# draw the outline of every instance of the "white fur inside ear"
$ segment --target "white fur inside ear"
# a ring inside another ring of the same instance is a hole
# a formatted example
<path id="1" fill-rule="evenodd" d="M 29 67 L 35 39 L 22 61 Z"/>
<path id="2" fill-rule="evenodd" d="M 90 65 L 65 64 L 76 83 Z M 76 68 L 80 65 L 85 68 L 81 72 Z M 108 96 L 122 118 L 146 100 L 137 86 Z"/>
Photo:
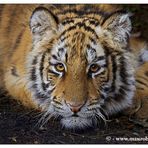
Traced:
<path id="1" fill-rule="evenodd" d="M 104 28 L 105 29 L 112 34 L 112 37 L 114 41 L 117 41 L 126 45 L 127 44 L 127 40 L 130 35 L 131 30 L 132 28 L 130 18 L 129 19 L 130 14 L 114 14 L 113 16 L 109 17 L 106 21 L 103 26 Z"/>
<path id="2" fill-rule="evenodd" d="M 119 41 L 120 42 L 126 42 L 128 36 L 130 36 L 130 32 L 132 28 L 131 26 L 131 22 L 129 18 L 129 15 L 128 14 L 124 14 L 124 15 L 119 16 L 119 20 L 117 17 L 117 19 L 114 25 L 115 25 L 113 31 L 114 29 L 115 36 L 115 40 Z"/>
<path id="3" fill-rule="evenodd" d="M 40 11 L 34 12 L 34 13 L 31 18 L 30 24 L 32 32 L 35 33 L 39 33 L 42 29 L 47 27 L 49 25 L 48 20 L 47 18 L 49 18 L 45 15 L 48 15 L 42 10 Z"/>
<path id="4" fill-rule="evenodd" d="M 127 34 L 128 32 L 128 36 L 132 28 L 131 26 L 131 22 L 129 18 L 129 14 L 126 14 L 122 16 L 121 17 L 119 21 L 119 26 L 123 29 L 124 29 Z"/>
<path id="5" fill-rule="evenodd" d="M 50 12 L 47 11 L 49 10 L 43 9 L 38 9 L 34 11 L 30 20 L 30 24 L 31 30 L 33 34 L 40 34 L 40 35 L 47 31 L 48 30 L 56 30 L 57 26 L 56 22 L 54 18 Z"/>

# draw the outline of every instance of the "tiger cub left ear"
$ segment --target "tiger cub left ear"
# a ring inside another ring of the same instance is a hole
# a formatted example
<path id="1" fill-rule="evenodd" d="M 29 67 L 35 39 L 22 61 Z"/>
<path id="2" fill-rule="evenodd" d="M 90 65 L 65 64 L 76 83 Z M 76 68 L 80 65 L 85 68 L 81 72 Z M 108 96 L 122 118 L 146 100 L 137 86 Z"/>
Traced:
<path id="1" fill-rule="evenodd" d="M 112 35 L 114 41 L 117 41 L 121 43 L 125 43 L 126 44 L 128 39 L 130 35 L 130 33 L 132 29 L 130 18 L 129 18 L 131 14 L 123 13 L 118 12 L 113 14 L 105 20 L 102 25 L 103 28 L 109 31 Z"/>
<path id="2" fill-rule="evenodd" d="M 36 37 L 34 38 L 38 37 L 38 38 L 45 34 L 47 31 L 51 31 L 49 32 L 52 33 L 56 32 L 57 28 L 57 21 L 58 21 L 56 17 L 47 9 L 43 7 L 39 7 L 35 9 L 30 19 L 30 28 L 33 35 L 33 37 Z"/>

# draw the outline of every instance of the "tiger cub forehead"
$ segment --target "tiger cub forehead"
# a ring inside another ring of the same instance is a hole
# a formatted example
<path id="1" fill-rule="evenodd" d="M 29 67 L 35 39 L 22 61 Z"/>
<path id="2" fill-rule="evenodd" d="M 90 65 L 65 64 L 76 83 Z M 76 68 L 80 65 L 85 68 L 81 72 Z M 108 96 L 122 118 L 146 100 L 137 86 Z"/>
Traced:
<path id="1" fill-rule="evenodd" d="M 89 33 L 82 30 L 81 31 L 79 27 L 78 29 L 72 31 L 66 34 L 65 36 L 61 36 L 58 40 L 53 46 L 51 50 L 51 55 L 55 55 L 58 57 L 59 61 L 66 62 L 70 63 L 71 62 L 75 60 L 81 59 L 82 60 L 86 60 L 88 64 L 89 64 L 95 61 L 96 62 L 95 60 L 97 60 L 97 57 L 103 56 L 105 55 L 104 50 L 99 41 L 96 37 L 89 34 Z"/>
<path id="2" fill-rule="evenodd" d="M 71 59 L 76 59 L 81 58 L 82 60 L 85 58 L 86 58 L 88 63 L 91 63 L 95 58 L 100 56 L 104 56 L 104 51 L 100 43 L 99 42 L 99 38 L 95 30 L 97 26 L 99 29 L 99 22 L 96 20 L 92 18 L 88 18 L 84 17 L 85 18 L 73 18 L 62 21 L 59 26 L 59 35 L 56 39 L 56 41 L 51 50 L 51 53 L 59 55 L 61 61 L 66 62 L 66 58 Z"/>
<path id="3" fill-rule="evenodd" d="M 100 23 L 99 20 L 95 19 L 96 18 L 82 17 L 76 17 L 72 18 L 68 18 L 60 22 L 59 26 L 57 27 L 59 28 L 58 31 L 63 33 L 60 35 L 64 37 L 66 34 L 78 32 L 83 32 L 88 35 L 91 36 L 93 35 L 94 36 L 97 38 L 98 38 L 98 36 L 95 30 L 96 30 L 97 26 L 98 28 Z"/>

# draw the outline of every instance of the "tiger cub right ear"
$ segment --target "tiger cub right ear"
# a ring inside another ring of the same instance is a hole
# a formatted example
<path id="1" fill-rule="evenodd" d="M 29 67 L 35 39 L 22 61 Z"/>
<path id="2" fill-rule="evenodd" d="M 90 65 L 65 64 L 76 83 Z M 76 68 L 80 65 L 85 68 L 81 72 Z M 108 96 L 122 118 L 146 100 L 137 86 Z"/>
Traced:
<path id="1" fill-rule="evenodd" d="M 31 31 L 34 37 L 39 37 L 43 35 L 48 31 L 55 32 L 57 31 L 57 23 L 58 21 L 56 17 L 47 9 L 43 7 L 39 7 L 35 9 L 30 19 L 30 25 Z"/>
<path id="2" fill-rule="evenodd" d="M 103 29 L 107 30 L 112 34 L 112 38 L 115 43 L 118 42 L 120 42 L 122 44 L 127 45 L 130 34 L 132 27 L 130 18 L 131 14 L 130 13 L 120 12 L 122 11 L 118 11 L 113 13 L 103 21 L 102 25 Z"/>

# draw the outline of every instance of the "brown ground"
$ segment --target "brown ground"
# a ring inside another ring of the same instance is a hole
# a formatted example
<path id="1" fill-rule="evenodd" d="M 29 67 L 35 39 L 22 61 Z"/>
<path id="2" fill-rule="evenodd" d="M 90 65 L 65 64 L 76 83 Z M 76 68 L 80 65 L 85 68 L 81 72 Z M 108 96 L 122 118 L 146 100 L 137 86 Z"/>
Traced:
<path id="1" fill-rule="evenodd" d="M 127 117 L 123 115 L 119 115 L 115 117 L 112 117 L 110 122 L 108 122 L 106 126 L 101 126 L 93 130 L 89 129 L 85 131 L 77 132 L 65 130 L 61 128 L 58 121 L 54 121 L 52 120 L 43 127 L 40 128 L 36 125 L 39 119 L 37 111 L 33 111 L 26 109 L 19 103 L 13 100 L 1 91 L 0 98 L 0 144 L 7 144 L 11 143 L 24 144 L 83 144 L 87 143 L 91 144 L 108 143 L 112 144 L 113 143 L 148 143 L 148 128 L 143 128 L 142 126 L 136 125 L 130 122 Z M 148 5 L 124 5 L 125 8 L 136 14 L 132 18 L 134 27 L 133 32 L 141 30 L 142 32 L 142 36 L 146 39 L 148 39 L 148 18 L 147 14 L 148 10 Z M 129 141 L 126 139 L 119 139 L 121 140 L 115 139 L 120 137 L 133 138 L 137 138 Z M 145 138 L 144 140 L 138 138 Z"/>

